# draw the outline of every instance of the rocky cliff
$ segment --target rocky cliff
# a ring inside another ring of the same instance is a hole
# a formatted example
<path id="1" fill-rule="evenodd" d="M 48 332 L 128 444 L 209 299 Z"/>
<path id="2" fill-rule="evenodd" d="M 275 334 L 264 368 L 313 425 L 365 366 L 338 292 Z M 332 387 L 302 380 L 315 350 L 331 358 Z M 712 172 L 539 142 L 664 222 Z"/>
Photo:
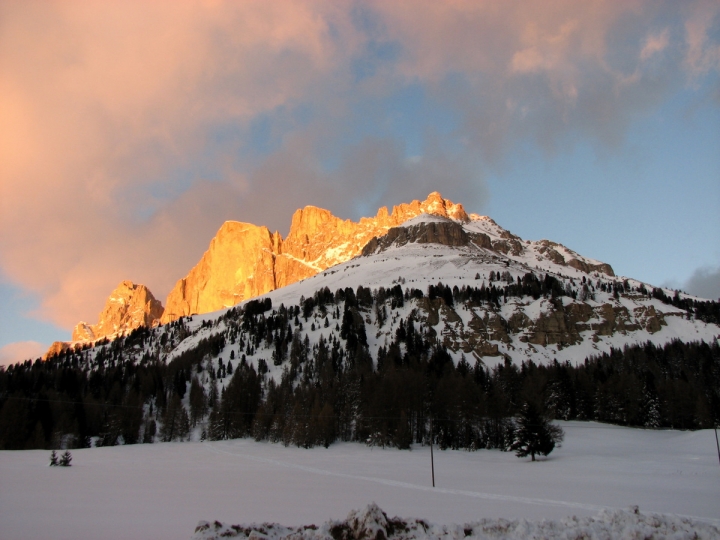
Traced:
<path id="1" fill-rule="evenodd" d="M 422 214 L 429 214 L 442 217 L 452 222 L 469 222 L 470 218 L 462 206 L 445 199 L 438 192 L 433 192 L 424 200 L 398 205 L 389 213 L 386 206 L 381 208 L 375 217 L 362 219 L 358 222 L 340 219 L 327 210 L 311 206 L 297 210 L 293 216 L 289 233 L 284 240 L 278 232 L 272 233 L 266 228 L 244 223 L 226 222 L 222 226 L 199 262 L 186 277 L 178 281 L 166 300 L 166 307 L 161 322 L 166 323 L 190 314 L 210 312 L 234 305 L 244 300 L 291 284 L 314 275 L 330 267 L 359 255 L 366 244 L 375 237 L 383 236 L 388 230 Z"/>
<path id="2" fill-rule="evenodd" d="M 100 314 L 98 323 L 93 325 L 80 321 L 73 330 L 72 341 L 90 341 L 109 336 L 125 333 L 141 326 L 151 326 L 157 323 L 163 313 L 162 304 L 157 300 L 146 286 L 123 280 L 107 299 L 104 308 Z"/>

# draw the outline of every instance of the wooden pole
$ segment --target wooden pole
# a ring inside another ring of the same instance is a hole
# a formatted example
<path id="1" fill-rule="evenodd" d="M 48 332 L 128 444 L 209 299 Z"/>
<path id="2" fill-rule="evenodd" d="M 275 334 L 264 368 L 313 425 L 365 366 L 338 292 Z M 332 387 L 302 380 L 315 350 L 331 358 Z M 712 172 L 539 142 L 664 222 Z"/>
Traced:
<path id="1" fill-rule="evenodd" d="M 720 462 L 720 442 L 718 442 L 718 438 L 717 427 L 715 427 L 715 432 L 716 444 L 718 452 L 718 458 Z"/>
<path id="2" fill-rule="evenodd" d="M 432 418 L 430 421 L 430 441 L 431 459 L 431 463 L 432 483 L 432 487 L 435 487 L 434 465 L 433 448 L 433 439 L 432 422 Z"/>

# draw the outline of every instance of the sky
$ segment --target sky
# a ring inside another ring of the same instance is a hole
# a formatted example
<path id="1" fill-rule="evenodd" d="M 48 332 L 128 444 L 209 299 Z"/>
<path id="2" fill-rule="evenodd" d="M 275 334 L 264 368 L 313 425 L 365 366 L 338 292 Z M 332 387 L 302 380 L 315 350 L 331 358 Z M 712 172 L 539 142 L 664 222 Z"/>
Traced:
<path id="1" fill-rule="evenodd" d="M 147 285 L 161 302 L 200 257 L 225 219 L 261 224 L 287 235 L 293 210 L 311 204 L 353 220 L 436 191 L 526 239 L 547 238 L 612 265 L 616 273 L 713 299 L 720 298 L 720 3 L 716 0 L 541 1 L 483 0 L 343 1 L 51 2 L 0 0 L 0 364 L 41 355 L 53 340 L 68 340 L 77 321 L 95 322 L 109 293 L 124 279 Z"/>

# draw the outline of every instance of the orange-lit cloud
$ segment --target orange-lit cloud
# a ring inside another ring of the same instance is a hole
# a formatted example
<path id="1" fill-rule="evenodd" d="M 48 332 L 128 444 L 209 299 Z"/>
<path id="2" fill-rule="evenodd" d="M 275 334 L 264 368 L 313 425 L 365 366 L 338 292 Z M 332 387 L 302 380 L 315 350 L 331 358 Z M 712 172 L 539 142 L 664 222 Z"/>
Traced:
<path id="1" fill-rule="evenodd" d="M 24 341 L 11 343 L 0 348 L 0 366 L 6 366 L 27 360 L 34 360 L 41 357 L 47 351 L 47 346 L 34 341 Z"/>
<path id="2" fill-rule="evenodd" d="M 68 328 L 81 318 L 94 318 L 112 284 L 125 277 L 154 284 L 161 298 L 181 272 L 192 265 L 222 220 L 236 216 L 243 184 L 241 176 L 214 186 L 192 177 L 186 186 L 174 189 L 170 170 L 184 167 L 205 144 L 203 126 L 219 121 L 245 122 L 259 114 L 301 97 L 337 63 L 339 50 L 352 46 L 352 31 L 343 31 L 344 41 L 336 43 L 329 38 L 329 21 L 343 29 L 343 16 L 331 4 L 290 2 L 190 3 L 63 2 L 59 3 L 5 3 L 1 8 L 0 55 L 4 75 L 0 79 L 0 142 L 2 274 L 10 281 L 42 294 L 43 300 L 39 315 Z M 152 187 L 169 186 L 171 197 L 153 197 Z M 139 208 L 149 207 L 150 217 L 135 215 Z"/>
<path id="3" fill-rule="evenodd" d="M 420 196 L 437 187 L 483 199 L 482 164 L 500 161 L 507 146 L 519 137 L 534 137 L 551 148 L 555 134 L 582 129 L 601 141 L 619 137 L 634 111 L 651 105 L 678 77 L 675 71 L 648 80 L 641 63 L 661 57 L 666 49 L 678 46 L 686 74 L 720 69 L 719 46 L 708 37 L 708 24 L 718 13 L 717 3 L 691 3 L 679 11 L 675 2 L 478 1 L 346 2 L 324 1 L 168 2 L 5 2 L 0 8 L 0 277 L 43 298 L 37 316 L 69 329 L 80 319 L 94 321 L 107 295 L 123 278 L 145 283 L 162 301 L 174 282 L 195 263 L 224 219 L 236 219 L 283 227 L 293 209 L 305 203 L 327 206 L 347 217 L 356 198 L 370 207 Z M 439 104 L 454 109 L 463 120 L 453 135 L 463 148 L 454 154 L 431 142 L 419 161 L 408 162 L 401 142 L 367 135 L 341 151 L 335 170 L 324 170 L 325 153 L 355 119 L 352 106 L 365 99 L 381 99 L 404 84 L 422 84 Z M 248 129 L 265 114 L 308 109 L 309 120 L 289 116 L 287 131 L 276 135 L 277 149 L 248 157 Z M 359 81 L 352 67 L 372 42 L 393 44 L 398 55 L 378 62 L 375 74 Z M 620 31 L 635 33 L 626 51 L 635 64 L 625 67 L 609 54 Z M 680 16 L 681 35 L 668 30 L 668 17 Z M 223 130 L 241 132 L 228 143 Z"/>

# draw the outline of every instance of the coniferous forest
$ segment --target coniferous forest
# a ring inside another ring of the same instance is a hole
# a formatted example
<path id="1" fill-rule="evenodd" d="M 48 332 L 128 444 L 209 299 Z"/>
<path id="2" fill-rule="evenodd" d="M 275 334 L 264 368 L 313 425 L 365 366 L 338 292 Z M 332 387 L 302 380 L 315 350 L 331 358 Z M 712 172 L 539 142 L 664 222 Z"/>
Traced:
<path id="1" fill-rule="evenodd" d="M 480 361 L 454 357 L 425 323 L 410 316 L 399 320 L 392 340 L 371 355 L 368 344 L 366 317 L 371 312 L 381 327 L 404 303 L 423 298 L 448 305 L 498 303 L 510 296 L 552 297 L 573 294 L 548 275 L 543 281 L 530 274 L 505 286 L 449 288 L 439 284 L 424 292 L 410 288 L 320 290 L 297 306 L 273 308 L 270 299 L 251 301 L 201 325 L 207 336 L 167 358 L 191 333 L 187 317 L 156 329 L 140 328 L 121 338 L 67 350 L 47 360 L 28 361 L 0 370 L 0 449 L 63 448 L 185 440 L 193 431 L 208 439 L 249 437 L 305 447 L 326 446 L 339 440 L 402 448 L 431 440 L 443 449 L 511 448 L 518 425 L 514 418 L 529 404 L 548 418 L 588 420 L 651 428 L 699 429 L 711 427 L 720 421 L 720 345 L 675 341 L 660 347 L 645 343 L 576 362 L 516 365 L 508 360 L 490 368 Z M 700 317 L 717 318 L 717 302 L 686 306 Z M 302 327 L 316 322 L 328 332 L 312 345 Z M 254 358 L 260 348 L 273 350 L 270 359 Z"/>

